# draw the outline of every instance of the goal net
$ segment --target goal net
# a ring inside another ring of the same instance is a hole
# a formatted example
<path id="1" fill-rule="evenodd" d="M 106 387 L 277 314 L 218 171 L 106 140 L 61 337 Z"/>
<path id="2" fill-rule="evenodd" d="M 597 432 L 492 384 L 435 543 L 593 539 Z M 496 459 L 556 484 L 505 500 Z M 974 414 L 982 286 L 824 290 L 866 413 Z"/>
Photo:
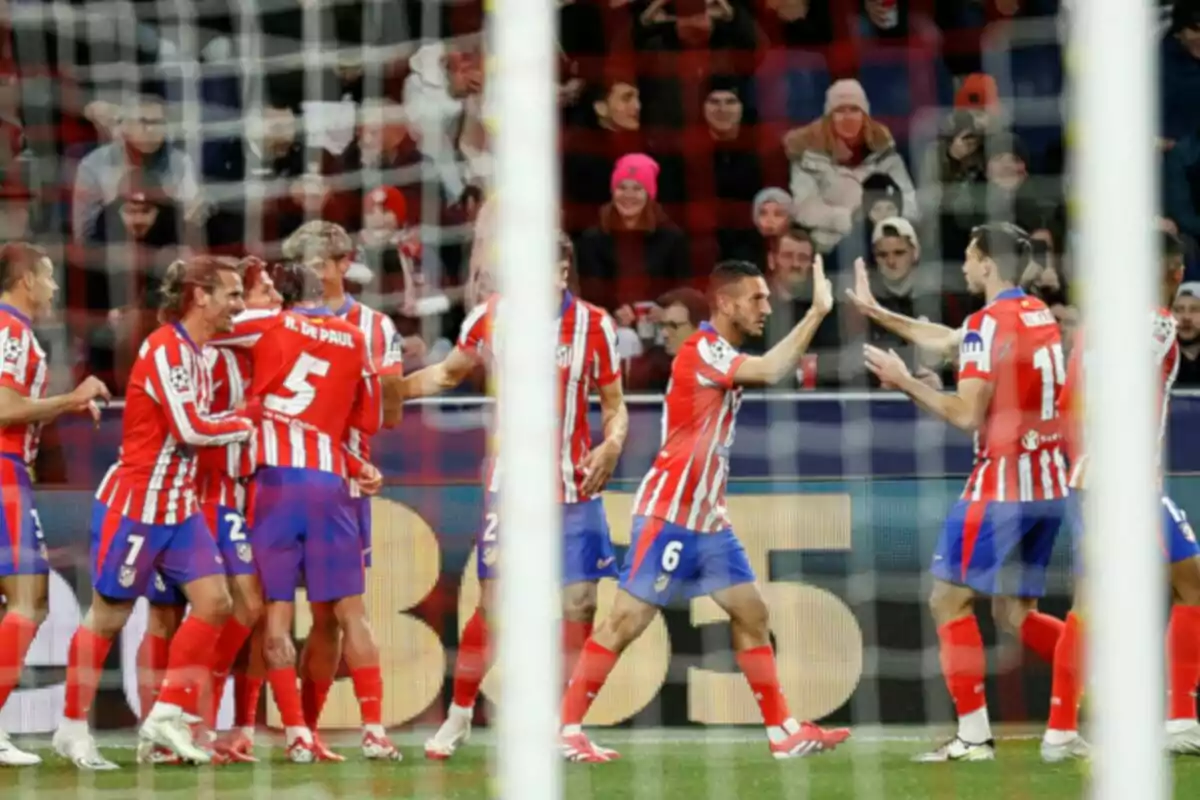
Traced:
<path id="1" fill-rule="evenodd" d="M 999 739 L 999 769 L 945 772 L 908 761 L 953 734 L 955 713 L 939 664 L 937 627 L 928 610 L 935 542 L 972 466 L 972 439 L 879 385 L 863 366 L 863 345 L 894 349 L 921 380 L 953 392 L 955 368 L 872 325 L 842 299 L 862 258 L 875 299 L 895 312 L 956 328 L 983 303 L 969 289 L 961 267 L 975 225 L 1007 220 L 1029 232 L 1035 266 L 1023 277 L 1055 316 L 1068 355 L 1080 322 L 1081 263 L 1078 236 L 1066 134 L 1069 12 L 1056 1 L 938 3 L 931 0 L 567 0 L 558 4 L 553 107 L 558 143 L 542 173 L 559 176 L 559 225 L 572 242 L 571 292 L 612 315 L 630 431 L 603 502 L 619 565 L 630 550 L 634 494 L 661 444 L 663 402 L 678 337 L 705 320 L 707 275 L 722 259 L 757 264 L 771 289 L 772 318 L 748 351 L 769 349 L 809 308 L 813 259 L 821 258 L 839 299 L 806 355 L 777 387 L 743 395 L 734 446 L 726 454 L 728 513 L 766 597 L 780 681 L 794 717 L 855 730 L 849 747 L 827 760 L 779 766 L 769 759 L 756 698 L 737 667 L 728 616 L 708 597 L 666 607 L 624 655 L 585 720 L 596 740 L 622 750 L 622 763 L 564 773 L 563 797 L 1029 797 L 1081 791 L 1083 773 L 1043 766 L 1036 751 L 1050 705 L 1049 646 L 1037 654 L 976 604 L 988 656 L 986 692 Z M 339 223 L 355 241 L 346 287 L 357 300 L 393 318 L 407 373 L 447 357 L 472 306 L 489 293 L 472 233 L 484 201 L 551 190 L 498 165 L 497 139 L 504 120 L 503 70 L 482 4 L 467 0 L 315 0 L 7 2 L 0 5 L 0 230 L 5 241 L 32 240 L 51 253 L 59 286 L 52 315 L 36 324 L 57 387 L 96 373 L 123 394 L 139 344 L 152 328 L 164 268 L 179 256 L 202 252 L 281 259 L 281 242 L 308 219 Z M 253 785 L 352 796 L 484 797 L 491 788 L 497 702 L 521 709 L 497 669 L 483 681 L 473 738 L 446 768 L 422 762 L 421 744 L 447 716 L 462 629 L 480 601 L 476 543 L 486 528 L 482 471 L 495 414 L 483 368 L 451 394 L 410 404 L 399 427 L 381 433 L 373 447 L 386 486 L 372 502 L 374 546 L 366 599 L 379 646 L 385 687 L 384 720 L 411 764 L 354 766 L 340 790 L 316 769 L 293 772 L 279 760 L 255 768 Z M 51 564 L 50 608 L 19 689 L 0 713 L 0 730 L 38 740 L 60 721 L 68 644 L 91 599 L 88 527 L 92 494 L 120 446 L 120 402 L 98 426 L 68 418 L 48 427 L 36 468 L 38 509 Z M 1169 492 L 1184 511 L 1200 504 L 1194 359 L 1200 321 L 1200 284 L 1186 281 L 1175 305 L 1184 355 L 1165 445 Z M 110 658 L 92 722 L 103 744 L 133 745 L 139 713 L 136 654 L 145 622 L 140 608 Z M 1199 151 L 1186 96 L 1162 96 L 1166 198 L 1158 223 L 1185 242 L 1195 235 L 1196 196 L 1180 153 Z M 321 718 L 321 733 L 357 758 L 358 703 L 343 669 Z M 1072 603 L 1072 547 L 1065 529 L 1055 548 L 1041 611 L 1062 620 Z M 1166 6 L 1154 38 L 1178 58 L 1194 51 L 1200 16 Z M 599 583 L 596 622 L 612 607 L 618 584 Z M 65 783 L 35 773 L 18 785 L 37 794 Z M 266 692 L 260 719 L 275 733 L 280 720 Z M 300 601 L 295 636 L 303 640 L 312 622 Z M 1175 783 L 1200 785 L 1200 772 L 1182 766 Z M 233 725 L 233 692 L 228 693 L 219 726 Z M 498 629 L 522 630 L 523 618 L 500 615 Z M 540 247 L 551 233 L 542 219 L 531 233 Z M 537 448 L 518 436 L 500 448 Z M 1200 274 L 1185 244 L 1188 275 Z"/>

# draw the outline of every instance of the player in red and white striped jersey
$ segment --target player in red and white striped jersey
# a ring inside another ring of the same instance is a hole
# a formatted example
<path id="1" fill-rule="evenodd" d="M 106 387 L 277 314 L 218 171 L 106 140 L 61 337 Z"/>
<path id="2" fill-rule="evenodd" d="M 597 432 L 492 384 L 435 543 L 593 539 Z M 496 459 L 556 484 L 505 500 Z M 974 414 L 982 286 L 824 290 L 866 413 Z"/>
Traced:
<path id="1" fill-rule="evenodd" d="M 113 765 L 100 757 L 88 729 L 87 718 L 107 652 L 155 572 L 182 588 L 192 609 L 171 642 L 165 682 L 139 733 L 142 740 L 167 748 L 186 760 L 206 764 L 210 755 L 194 743 L 186 720 L 197 713 L 197 695 L 212 669 L 216 642 L 233 606 L 216 542 L 199 511 L 195 483 L 195 449 L 248 440 L 254 423 L 234 413 L 210 415 L 211 384 L 201 348 L 215 335 L 232 329 L 233 316 L 243 309 L 242 284 L 235 264 L 222 258 L 199 257 L 171 264 L 162 285 L 164 324 L 143 342 L 130 377 L 123 420 L 123 439 L 118 461 L 98 489 L 92 517 L 93 596 L 91 607 L 72 641 L 68 659 L 65 717 L 54 737 L 55 749 L 82 769 L 112 769 Z"/>
<path id="2" fill-rule="evenodd" d="M 1088 757 L 1090 748 L 1078 733 L 1078 709 L 1081 690 L 1083 569 L 1078 556 L 1085 530 L 1083 522 L 1083 503 L 1088 459 L 1084 444 L 1084 344 L 1079 333 L 1072 352 L 1061 406 L 1068 425 L 1071 462 L 1071 511 L 1068 521 L 1076 550 L 1075 599 L 1054 655 L 1050 716 L 1040 751 L 1044 760 L 1051 762 Z M 1200 756 L 1200 725 L 1197 721 L 1195 689 L 1200 680 L 1200 547 L 1185 514 L 1165 493 L 1162 497 L 1161 533 L 1163 550 L 1170 567 L 1173 602 L 1167 634 L 1168 680 L 1167 748 L 1170 753 Z M 1177 323 L 1166 306 L 1152 314 L 1150 344 L 1159 367 L 1158 389 L 1160 400 L 1158 445 L 1161 460 L 1171 391 L 1180 365 L 1180 352 L 1176 334 Z M 1168 307 L 1173 301 L 1184 272 L 1182 244 L 1173 235 L 1163 234 L 1161 301 Z"/>
<path id="3" fill-rule="evenodd" d="M 559 284 L 561 300 L 557 326 L 558 404 L 560 411 L 558 493 L 561 506 L 563 543 L 562 584 L 564 660 L 568 671 L 592 630 L 600 578 L 617 576 L 616 561 L 600 494 L 618 461 L 628 429 L 628 413 L 624 403 L 614 322 L 605 311 L 577 298 L 567 289 L 575 255 L 568 237 L 559 234 Z M 503 463 L 503 453 L 493 453 L 485 469 L 485 519 L 477 544 L 477 574 L 482 587 L 479 605 L 463 630 L 455 667 L 454 698 L 442 727 L 424 746 L 427 758 L 446 760 L 468 739 L 478 692 L 490 661 L 488 615 L 495 598 L 495 583 L 504 527 L 498 508 L 499 471 Z M 459 385 L 481 360 L 496 381 L 504 378 L 496 372 L 495 329 L 505 324 L 503 299 L 495 295 L 468 313 L 455 348 L 444 361 L 416 373 L 406 381 L 410 397 L 428 396 Z M 591 391 L 599 394 L 604 440 L 594 448 L 588 418 Z M 475 249 L 489 247 L 487 232 L 478 226 Z"/>
<path id="4" fill-rule="evenodd" d="M 611 612 L 586 643 L 563 700 L 562 750 L 568 760 L 597 763 L 617 758 L 615 752 L 594 746 L 582 731 L 582 721 L 623 651 L 644 632 L 657 613 L 676 597 L 709 596 L 730 615 L 736 658 L 761 709 L 772 756 L 781 760 L 830 750 L 849 737 L 848 729 L 826 731 L 793 718 L 780 685 L 770 638 L 767 605 L 755 582 L 755 574 L 724 510 L 724 492 L 742 387 L 771 385 L 792 374 L 834 301 L 819 257 L 813 265 L 813 300 L 810 309 L 790 333 L 760 358 L 737 352 L 744 339 L 760 335 L 770 311 L 768 286 L 757 266 L 733 260 L 718 264 L 710 277 L 711 318 L 682 345 L 674 361 L 665 401 L 662 446 L 636 497 L 631 546 L 620 574 L 620 589 Z"/>
<path id="5" fill-rule="evenodd" d="M 0 594 L 6 598 L 5 611 L 0 623 L 0 706 L 1 710 L 19 681 L 22 665 L 47 611 L 49 568 L 38 515 L 34 506 L 32 468 L 36 458 L 41 426 L 65 413 L 90 411 L 98 421 L 100 412 L 94 401 L 108 399 L 108 388 L 94 376 L 86 379 L 71 393 L 47 397 L 47 360 L 30 327 L 36 317 L 48 311 L 58 287 L 53 276 L 54 267 L 43 250 L 27 243 L 13 243 L 0 247 L 0 491 Z M 37 755 L 17 749 L 0 729 L 0 767 L 32 765 L 42 761 Z"/>
<path id="6" fill-rule="evenodd" d="M 1063 427 L 1057 408 L 1066 372 L 1057 321 L 1042 301 L 1027 295 L 1016 284 L 1029 266 L 1032 249 L 1028 235 L 1015 225 L 1000 222 L 974 229 L 963 269 L 969 290 L 984 296 L 988 305 L 968 318 L 960 332 L 883 311 L 871 296 L 864 268 L 859 264 L 854 302 L 873 320 L 918 344 L 958 342 L 958 393 L 946 395 L 914 378 L 897 354 L 866 346 L 866 365 L 885 385 L 906 392 L 919 406 L 976 436 L 976 462 L 959 502 L 951 509 L 930 567 L 935 580 L 931 607 L 938 626 L 945 676 L 959 716 L 958 736 L 919 760 L 923 761 L 992 760 L 995 752 L 982 687 L 985 664 L 983 645 L 972 603 L 977 595 L 992 596 L 996 622 L 1049 662 L 1064 623 L 1036 610 L 1037 598 L 1045 593 L 1045 576 L 1057 532 L 1066 513 L 1067 479 Z"/>
<path id="7" fill-rule="evenodd" d="M 323 221 L 312 221 L 304 225 L 284 243 L 285 254 L 295 258 L 306 258 L 315 265 L 321 279 L 324 306 L 363 332 L 373 371 L 379 380 L 385 403 L 384 426 L 390 427 L 398 423 L 402 405 L 399 382 L 403 374 L 402 341 L 390 317 L 348 296 L 345 291 L 346 276 L 352 266 L 353 240 L 341 226 Z M 325 701 L 333 684 L 341 658 L 340 625 L 328 606 L 318 604 L 312 608 L 312 624 L 300 656 L 301 692 L 306 723 L 311 730 L 316 730 Z M 365 566 L 371 567 L 371 498 L 362 495 L 356 484 L 351 484 L 351 495 L 358 519 Z M 370 434 L 352 425 L 348 431 L 347 448 L 360 459 L 370 463 Z"/>
<path id="8" fill-rule="evenodd" d="M 317 742 L 305 721 L 296 679 L 295 650 L 291 637 L 295 592 L 302 576 L 310 603 L 339 621 L 346 639 L 346 657 L 364 718 L 363 753 L 368 758 L 399 759 L 381 724 L 382 686 L 378 651 L 363 603 L 365 576 L 357 517 L 345 478 L 356 480 L 367 495 L 377 493 L 383 480 L 376 469 L 346 449 L 350 425 L 372 435 L 380 427 L 382 412 L 380 390 L 361 332 L 320 305 L 320 278 L 311 266 L 289 262 L 278 266 L 272 275 L 288 310 L 281 312 L 247 312 L 226 344 L 251 347 L 252 396 L 261 400 L 263 411 L 257 463 L 249 507 L 255 557 L 267 601 L 265 648 L 269 680 L 285 726 L 289 758 L 294 761 L 342 760 Z M 347 410 L 346 397 L 354 397 Z"/>

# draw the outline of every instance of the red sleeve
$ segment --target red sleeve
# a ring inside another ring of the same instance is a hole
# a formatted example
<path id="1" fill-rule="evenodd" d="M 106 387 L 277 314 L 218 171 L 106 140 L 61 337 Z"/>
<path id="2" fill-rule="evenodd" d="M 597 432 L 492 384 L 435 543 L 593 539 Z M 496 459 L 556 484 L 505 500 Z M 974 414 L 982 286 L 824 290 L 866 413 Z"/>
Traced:
<path id="1" fill-rule="evenodd" d="M 694 348 L 687 348 L 689 357 L 683 366 L 689 366 L 694 370 L 701 385 L 708 385 L 728 390 L 734 386 L 734 376 L 739 366 L 746 360 L 747 356 L 740 353 L 724 341 L 716 338 L 701 338 L 696 343 Z"/>
<path id="2" fill-rule="evenodd" d="M 172 434 L 176 439 L 189 445 L 200 447 L 217 447 L 248 440 L 253 427 L 248 419 L 228 414 L 217 418 L 200 410 L 196 403 L 196 389 L 198 370 L 203 369 L 199 355 L 173 342 L 154 347 L 142 357 L 151 360 L 146 378 L 150 392 L 163 410 Z"/>
<path id="3" fill-rule="evenodd" d="M 597 386 L 606 386 L 620 379 L 621 375 L 620 360 L 617 349 L 616 327 L 611 317 L 606 313 L 598 311 L 600 315 L 599 326 L 600 335 L 592 340 L 596 349 L 594 373 L 594 381 Z"/>
<path id="4" fill-rule="evenodd" d="M 0 387 L 7 388 L 23 396 L 29 396 L 29 363 L 32 356 L 32 333 L 24 326 L 10 322 L 0 333 L 0 383 Z"/>
<path id="5" fill-rule="evenodd" d="M 1000 327 L 997 319 L 989 314 L 981 312 L 971 315 L 964 324 L 959 351 L 958 377 L 959 381 L 967 379 L 980 379 L 991 382 L 993 378 L 995 347 Z"/>
<path id="6" fill-rule="evenodd" d="M 219 335 L 210 342 L 213 346 L 230 347 L 253 347 L 265 332 L 269 330 L 282 319 L 282 312 L 278 310 L 259 310 L 247 310 L 234 319 L 234 328 L 231 332 Z"/>

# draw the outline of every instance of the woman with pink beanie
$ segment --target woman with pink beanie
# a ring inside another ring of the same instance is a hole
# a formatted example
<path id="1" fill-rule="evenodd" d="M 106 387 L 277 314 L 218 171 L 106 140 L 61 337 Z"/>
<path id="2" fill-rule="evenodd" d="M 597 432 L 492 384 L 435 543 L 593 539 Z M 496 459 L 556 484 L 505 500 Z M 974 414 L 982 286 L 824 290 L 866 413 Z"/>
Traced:
<path id="1" fill-rule="evenodd" d="M 582 298 L 608 309 L 622 327 L 632 327 L 636 321 L 638 304 L 652 302 L 662 294 L 691 280 L 686 242 L 682 231 L 671 222 L 657 201 L 659 166 L 652 157 L 642 153 L 631 153 L 617 160 L 610 178 L 611 202 L 600 208 L 599 224 L 582 233 L 576 249 Z"/>
<path id="2" fill-rule="evenodd" d="M 829 253 L 851 230 L 860 217 L 863 180 L 872 175 L 885 175 L 900 188 L 902 197 L 901 215 L 911 220 L 917 219 L 918 209 L 913 182 L 888 129 L 870 117 L 870 106 L 862 85 L 855 79 L 842 79 L 833 83 L 827 91 L 824 116 L 812 123 L 789 131 L 783 138 L 784 149 L 791 165 L 791 193 L 794 199 L 793 215 L 798 223 L 810 229 L 818 250 Z"/>

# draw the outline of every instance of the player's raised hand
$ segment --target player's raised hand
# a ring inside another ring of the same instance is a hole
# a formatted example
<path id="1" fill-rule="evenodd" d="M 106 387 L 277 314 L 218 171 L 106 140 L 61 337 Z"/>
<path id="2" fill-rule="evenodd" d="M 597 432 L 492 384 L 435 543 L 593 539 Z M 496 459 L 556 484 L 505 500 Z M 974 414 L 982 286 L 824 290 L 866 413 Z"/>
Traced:
<path id="1" fill-rule="evenodd" d="M 356 481 L 364 495 L 371 496 L 378 494 L 381 489 L 383 481 L 383 477 L 380 471 L 373 465 L 368 463 L 364 465 L 360 474 L 356 479 Z"/>
<path id="2" fill-rule="evenodd" d="M 615 444 L 606 440 L 589 452 L 585 457 L 581 465 L 581 470 L 584 476 L 584 480 L 581 489 L 584 494 L 589 495 L 595 494 L 602 490 L 611 476 L 620 457 L 620 448 Z"/>
<path id="3" fill-rule="evenodd" d="M 819 253 L 814 258 L 812 267 L 813 295 L 812 307 L 822 314 L 827 314 L 833 309 L 833 294 L 832 285 L 825 273 L 823 259 Z"/>
<path id="4" fill-rule="evenodd" d="M 864 345 L 865 365 L 870 372 L 879 378 L 884 388 L 895 388 L 906 378 L 910 377 L 911 373 L 902 358 L 893 350 L 886 351 L 871 345 Z"/>
<path id="5" fill-rule="evenodd" d="M 847 289 L 846 293 L 851 302 L 860 313 L 869 316 L 880 306 L 874 297 L 870 287 L 870 283 L 865 262 L 861 257 L 856 259 L 854 264 L 855 284 L 853 289 Z"/>

